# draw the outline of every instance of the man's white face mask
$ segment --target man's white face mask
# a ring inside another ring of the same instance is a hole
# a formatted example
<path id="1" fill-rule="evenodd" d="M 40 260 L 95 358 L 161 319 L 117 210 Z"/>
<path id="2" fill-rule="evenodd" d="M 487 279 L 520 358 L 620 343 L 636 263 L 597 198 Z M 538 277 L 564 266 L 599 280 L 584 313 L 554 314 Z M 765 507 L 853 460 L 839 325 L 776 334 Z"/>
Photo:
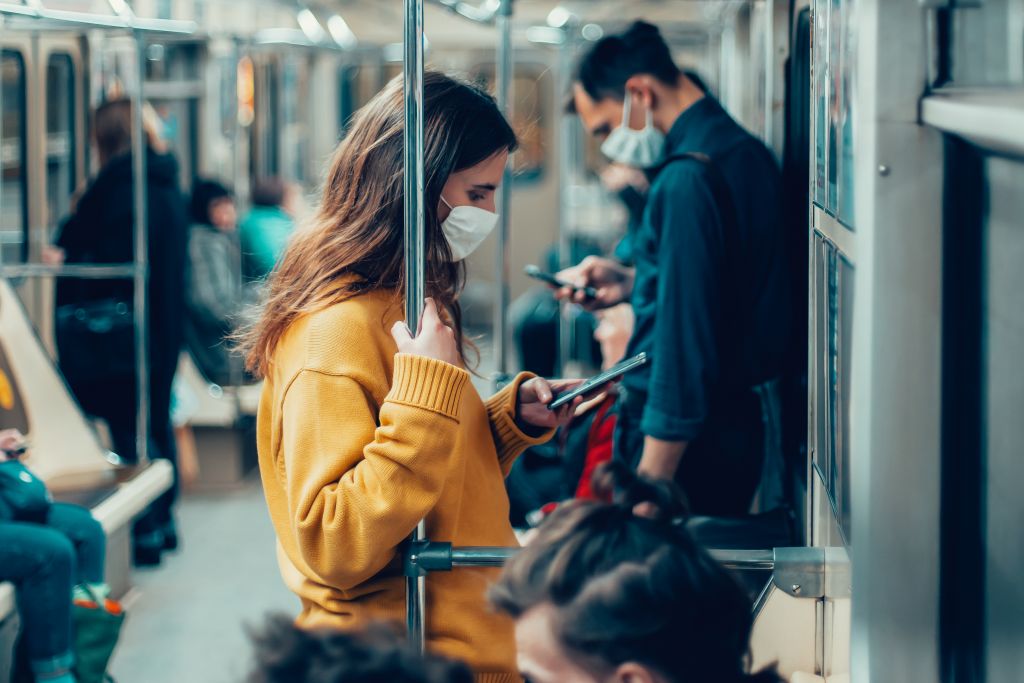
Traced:
<path id="1" fill-rule="evenodd" d="M 613 130 L 601 146 L 601 151 L 611 160 L 637 168 L 644 169 L 653 167 L 660 163 L 664 157 L 665 135 L 653 126 L 653 118 L 651 108 L 647 109 L 644 129 L 634 130 L 629 127 L 632 97 L 627 92 L 623 104 L 623 119 L 621 125 Z"/>
<path id="2" fill-rule="evenodd" d="M 499 217 L 497 213 L 491 212 L 472 205 L 465 205 L 453 206 L 441 195 L 441 201 L 451 209 L 448 217 L 444 220 L 441 226 L 444 234 L 448 241 L 452 257 L 456 261 L 463 260 L 476 250 L 496 226 Z"/>

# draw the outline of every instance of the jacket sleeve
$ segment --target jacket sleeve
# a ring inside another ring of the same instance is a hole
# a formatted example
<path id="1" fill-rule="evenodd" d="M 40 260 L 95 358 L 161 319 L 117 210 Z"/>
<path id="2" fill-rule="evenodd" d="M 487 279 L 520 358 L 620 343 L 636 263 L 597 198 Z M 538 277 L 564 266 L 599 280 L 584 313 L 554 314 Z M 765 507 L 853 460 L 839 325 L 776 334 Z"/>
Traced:
<path id="1" fill-rule="evenodd" d="M 660 226 L 657 295 L 657 318 L 648 393 L 640 430 L 646 435 L 669 441 L 691 441 L 701 433 L 709 410 L 712 392 L 720 373 L 718 351 L 721 333 L 721 287 L 724 247 L 723 232 L 711 188 L 700 166 L 692 163 L 676 164 L 663 172 L 673 174 L 671 182 L 662 186 L 672 190 L 652 196 L 652 222 Z"/>
<path id="2" fill-rule="evenodd" d="M 532 436 L 523 431 L 516 423 L 517 400 L 519 388 L 523 382 L 535 376 L 533 373 L 523 372 L 516 376 L 512 382 L 489 398 L 485 403 L 499 462 L 504 475 L 508 476 L 515 461 L 528 447 L 545 443 L 553 436 L 556 430 L 550 429 L 537 436 Z"/>
<path id="3" fill-rule="evenodd" d="M 283 479 L 295 537 L 303 560 L 320 581 L 345 591 L 378 574 L 394 557 L 397 547 L 439 501 L 458 434 L 462 394 L 469 377 L 466 371 L 440 361 L 407 354 L 396 355 L 392 388 L 378 410 L 373 400 L 359 383 L 349 377 L 302 370 L 288 389 L 283 400 L 281 447 L 278 456 L 278 473 Z"/>

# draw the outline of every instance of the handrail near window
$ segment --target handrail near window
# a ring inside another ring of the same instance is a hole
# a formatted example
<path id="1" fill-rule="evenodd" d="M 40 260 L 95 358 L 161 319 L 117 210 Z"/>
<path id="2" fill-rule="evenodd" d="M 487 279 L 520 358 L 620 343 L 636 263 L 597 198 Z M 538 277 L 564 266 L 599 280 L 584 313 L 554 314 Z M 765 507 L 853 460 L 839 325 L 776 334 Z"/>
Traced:
<path id="1" fill-rule="evenodd" d="M 1024 87 L 1008 88 L 944 88 L 934 91 L 922 101 L 921 116 L 923 122 L 940 130 L 963 138 L 986 149 L 1014 156 L 1024 156 Z"/>

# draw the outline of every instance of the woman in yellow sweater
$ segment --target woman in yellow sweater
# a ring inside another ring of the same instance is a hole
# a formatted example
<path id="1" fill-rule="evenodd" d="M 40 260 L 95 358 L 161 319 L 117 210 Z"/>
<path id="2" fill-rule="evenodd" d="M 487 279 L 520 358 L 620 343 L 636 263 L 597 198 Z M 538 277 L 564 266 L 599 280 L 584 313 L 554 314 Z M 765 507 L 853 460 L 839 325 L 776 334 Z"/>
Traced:
<path id="1" fill-rule="evenodd" d="M 543 442 L 574 407 L 555 413 L 546 408 L 554 393 L 571 385 L 522 375 L 485 402 L 478 396 L 465 369 L 458 297 L 464 281 L 463 258 L 484 239 L 496 221 L 494 194 L 516 137 L 488 94 L 441 74 L 428 71 L 424 79 L 427 300 L 420 332 L 414 337 L 403 324 L 403 106 L 401 82 L 395 79 L 360 111 L 333 156 L 314 225 L 296 235 L 271 278 L 262 318 L 242 339 L 250 369 L 265 379 L 258 417 L 259 462 L 269 511 L 278 536 L 278 560 L 286 583 L 302 600 L 299 626 L 351 628 L 376 619 L 402 621 L 406 608 L 399 547 L 423 516 L 431 539 L 463 546 L 514 546 L 503 479 L 517 456 L 528 446 Z M 470 662 L 480 681 L 517 681 L 512 623 L 487 608 L 484 592 L 497 575 L 491 569 L 461 569 L 427 577 L 427 639 L 431 649 Z"/>

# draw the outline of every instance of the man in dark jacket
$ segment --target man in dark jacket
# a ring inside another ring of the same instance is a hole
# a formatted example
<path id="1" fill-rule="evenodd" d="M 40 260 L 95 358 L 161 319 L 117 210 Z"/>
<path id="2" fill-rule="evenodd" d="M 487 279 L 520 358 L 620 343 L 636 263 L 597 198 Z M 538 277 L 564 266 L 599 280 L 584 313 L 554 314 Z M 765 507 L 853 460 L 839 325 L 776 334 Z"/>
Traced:
<path id="1" fill-rule="evenodd" d="M 602 151 L 615 161 L 644 169 L 652 179 L 647 204 L 633 243 L 634 268 L 596 257 L 562 273 L 563 278 L 597 288 L 597 298 L 589 300 L 565 288 L 558 294 L 594 309 L 630 300 L 637 320 L 626 356 L 646 351 L 653 362 L 623 378 L 624 395 L 616 428 L 616 456 L 633 463 L 646 475 L 676 479 L 688 495 L 694 513 L 716 515 L 746 514 L 759 481 L 766 444 L 761 402 L 766 383 L 782 374 L 793 312 L 780 215 L 780 174 L 769 149 L 739 126 L 712 96 L 673 63 L 669 49 L 655 26 L 637 21 L 623 34 L 604 37 L 582 58 L 572 105 L 588 132 L 603 140 Z"/>
<path id="2" fill-rule="evenodd" d="M 156 152 L 149 143 L 146 151 L 148 260 L 149 274 L 147 295 L 150 455 L 175 460 L 175 450 L 170 421 L 171 386 L 183 340 L 185 251 L 188 221 L 185 204 L 178 185 L 178 164 L 172 156 Z M 57 283 L 57 330 L 60 365 L 84 412 L 106 420 L 117 454 L 130 463 L 136 460 L 136 414 L 137 396 L 133 351 L 107 368 L 90 364 L 91 348 L 68 324 L 71 317 L 85 318 L 98 310 L 133 310 L 133 284 L 129 279 L 107 280 L 64 278 Z M 134 206 L 131 137 L 131 101 L 117 100 L 102 104 L 94 114 L 93 132 L 101 169 L 62 226 L 56 242 L 67 264 L 122 264 L 134 261 Z M 135 552 L 137 563 L 158 562 L 161 550 L 177 546 L 171 511 L 178 483 L 159 499 L 135 527 Z M 121 329 L 115 342 L 126 342 L 130 333 Z"/>

